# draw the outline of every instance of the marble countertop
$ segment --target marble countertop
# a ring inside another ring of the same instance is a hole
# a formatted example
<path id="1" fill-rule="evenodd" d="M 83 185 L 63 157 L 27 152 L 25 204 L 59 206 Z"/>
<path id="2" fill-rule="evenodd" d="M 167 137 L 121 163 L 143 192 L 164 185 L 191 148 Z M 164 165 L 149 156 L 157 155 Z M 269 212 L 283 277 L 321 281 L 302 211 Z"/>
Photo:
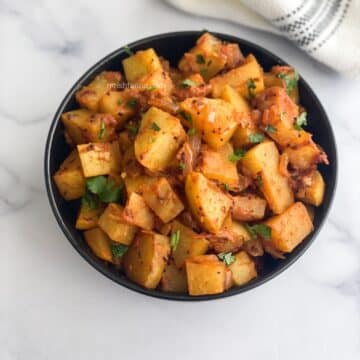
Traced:
<path id="1" fill-rule="evenodd" d="M 0 134 L 0 355 L 1 360 L 143 359 L 148 356 L 160 359 L 229 359 L 233 357 L 247 359 L 344 359 L 360 359 L 360 228 L 359 223 L 360 131 L 359 82 L 344 78 L 312 60 L 287 41 L 276 36 L 251 30 L 225 22 L 191 16 L 177 11 L 158 0 L 107 1 L 71 0 L 40 1 L 2 0 L 0 4 L 0 118 L 2 130 Z M 241 295 L 212 302 L 192 303 L 169 302 L 143 296 L 116 285 L 97 272 L 77 254 L 62 234 L 51 212 L 44 188 L 43 173 L 43 157 L 45 140 L 53 114 L 64 95 L 78 77 L 96 61 L 116 48 L 142 37 L 168 31 L 203 28 L 237 35 L 264 46 L 293 64 L 314 89 L 327 110 L 336 135 L 339 153 L 339 181 L 337 195 L 328 220 L 317 240 L 297 263 L 277 278 L 256 289 Z"/>

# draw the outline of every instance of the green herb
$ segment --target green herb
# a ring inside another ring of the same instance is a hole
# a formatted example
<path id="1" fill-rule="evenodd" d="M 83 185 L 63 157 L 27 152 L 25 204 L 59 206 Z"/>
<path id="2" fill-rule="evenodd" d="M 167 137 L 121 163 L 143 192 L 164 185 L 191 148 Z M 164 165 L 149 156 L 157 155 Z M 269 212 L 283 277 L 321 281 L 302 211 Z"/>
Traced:
<path id="1" fill-rule="evenodd" d="M 190 137 L 195 135 L 196 134 L 196 130 L 193 126 L 191 129 L 190 127 L 187 133 L 189 137 L 190 135 Z"/>
<path id="2" fill-rule="evenodd" d="M 177 230 L 171 234 L 170 241 L 170 245 L 173 250 L 174 251 L 175 251 L 177 247 L 180 240 L 180 230 Z"/>
<path id="3" fill-rule="evenodd" d="M 306 126 L 307 124 L 307 114 L 306 112 L 302 112 L 297 118 L 295 121 L 294 128 L 297 130 L 301 130 L 303 126 Z"/>
<path id="4" fill-rule="evenodd" d="M 134 108 L 137 106 L 137 99 L 135 98 L 133 98 L 127 101 L 127 106 L 133 109 Z"/>
<path id="5" fill-rule="evenodd" d="M 266 125 L 265 130 L 267 133 L 273 133 L 277 131 L 277 129 L 273 126 L 271 124 L 267 124 L 269 125 Z"/>
<path id="6" fill-rule="evenodd" d="M 263 181 L 261 175 L 258 175 L 256 179 L 257 180 L 257 184 L 259 188 L 262 188 L 263 184 Z"/>
<path id="7" fill-rule="evenodd" d="M 150 86 L 146 89 L 149 91 L 152 91 L 158 88 L 155 86 Z"/>
<path id="8" fill-rule="evenodd" d="M 192 123 L 192 116 L 188 113 L 184 111 L 180 111 L 179 113 L 184 119 L 190 123 Z"/>
<path id="9" fill-rule="evenodd" d="M 208 74 L 208 69 L 206 68 L 202 68 L 201 70 L 200 68 L 200 73 L 202 77 L 206 77 Z"/>
<path id="10" fill-rule="evenodd" d="M 264 135 L 259 133 L 253 133 L 255 134 L 250 134 L 249 137 L 249 141 L 254 144 L 261 143 L 264 139 Z"/>
<path id="11" fill-rule="evenodd" d="M 87 209 L 85 210 L 93 210 L 97 208 L 98 206 L 98 202 L 96 198 L 93 194 L 88 191 L 86 191 L 86 192 L 82 198 L 81 197 L 81 201 L 82 205 Z"/>
<path id="12" fill-rule="evenodd" d="M 224 183 L 223 186 L 225 191 L 229 191 L 230 189 L 230 187 L 228 183 Z"/>
<path id="13" fill-rule="evenodd" d="M 104 138 L 106 131 L 106 126 L 104 122 L 102 120 L 101 122 L 98 136 L 98 140 L 99 138 L 100 140 Z"/>
<path id="14" fill-rule="evenodd" d="M 236 258 L 235 257 L 232 253 L 233 252 L 227 252 L 229 253 L 222 252 L 217 255 L 220 260 L 221 260 L 228 266 L 235 262 Z"/>
<path id="15" fill-rule="evenodd" d="M 114 181 L 103 176 L 98 176 L 87 179 L 86 184 L 87 188 L 92 194 L 96 194 L 102 202 L 108 203 L 111 202 L 123 202 L 123 189 L 121 186 L 117 186 Z"/>
<path id="16" fill-rule="evenodd" d="M 279 114 L 280 116 L 280 120 L 282 121 L 286 120 L 283 118 L 286 116 L 286 112 L 284 111 Z"/>
<path id="17" fill-rule="evenodd" d="M 198 85 L 193 81 L 189 79 L 186 79 L 184 80 L 178 85 L 182 88 L 187 88 Z"/>
<path id="18" fill-rule="evenodd" d="M 246 153 L 245 150 L 241 149 L 235 149 L 233 154 L 229 155 L 228 159 L 232 162 L 236 162 L 240 160 L 240 159 L 244 157 L 245 153 Z"/>
<path id="19" fill-rule="evenodd" d="M 121 257 L 125 254 L 128 249 L 128 247 L 127 245 L 119 244 L 111 244 L 111 250 L 113 257 L 117 258 Z"/>
<path id="20" fill-rule="evenodd" d="M 138 131 L 138 127 L 134 125 L 128 124 L 127 123 L 126 128 L 131 134 L 136 135 Z"/>
<path id="21" fill-rule="evenodd" d="M 125 52 L 128 56 L 133 56 L 134 54 L 133 52 L 128 45 L 126 45 L 123 47 Z"/>
<path id="22" fill-rule="evenodd" d="M 205 64 L 205 59 L 203 55 L 201 54 L 197 54 L 196 56 L 196 60 L 197 64 Z"/>
<path id="23" fill-rule="evenodd" d="M 245 226 L 251 237 L 253 239 L 257 238 L 259 236 L 266 240 L 269 240 L 271 237 L 271 228 L 268 226 L 264 224 L 257 224 L 253 225 L 245 224 Z"/>
<path id="24" fill-rule="evenodd" d="M 289 74 L 281 73 L 281 72 L 276 75 L 276 76 L 284 81 L 286 88 L 287 94 L 288 92 L 289 96 L 296 87 L 299 79 L 299 76 L 296 70 L 295 70 L 293 75 Z"/>
<path id="25" fill-rule="evenodd" d="M 186 164 L 184 162 L 180 162 L 179 167 L 182 171 L 183 170 L 186 168 Z"/>
<path id="26" fill-rule="evenodd" d="M 156 124 L 158 123 L 153 122 L 151 125 L 151 128 L 156 131 L 160 131 L 160 127 Z"/>
<path id="27" fill-rule="evenodd" d="M 253 79 L 252 80 L 251 78 L 247 80 L 247 84 L 248 94 L 249 98 L 251 99 L 255 97 L 256 93 L 255 94 L 256 85 Z"/>
<path id="28" fill-rule="evenodd" d="M 122 105 L 124 101 L 123 99 L 118 99 L 117 103 L 118 105 Z"/>

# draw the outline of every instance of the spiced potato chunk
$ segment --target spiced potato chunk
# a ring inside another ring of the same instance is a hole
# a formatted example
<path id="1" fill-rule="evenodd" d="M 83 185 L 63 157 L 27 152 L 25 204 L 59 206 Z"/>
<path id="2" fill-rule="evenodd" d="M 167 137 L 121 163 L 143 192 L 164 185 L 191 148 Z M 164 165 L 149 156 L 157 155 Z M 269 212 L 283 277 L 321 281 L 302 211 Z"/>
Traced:
<path id="1" fill-rule="evenodd" d="M 79 107 L 63 113 L 61 119 L 64 130 L 64 157 L 60 159 L 52 179 L 64 201 L 72 201 L 74 227 L 83 235 L 85 246 L 102 262 L 138 285 L 156 291 L 194 296 L 221 294 L 231 288 L 244 286 L 268 271 L 269 257 L 275 262 L 285 258 L 311 234 L 318 207 L 322 205 L 327 188 L 321 170 L 330 160 L 307 129 L 307 122 L 316 121 L 301 105 L 301 94 L 298 86 L 299 74 L 289 66 L 277 65 L 270 68 L 253 54 L 242 52 L 238 44 L 226 42 L 205 31 L 175 63 L 163 58 L 159 48 L 125 49 L 128 55 L 114 68 L 122 71 L 103 71 L 76 92 L 75 98 Z"/>

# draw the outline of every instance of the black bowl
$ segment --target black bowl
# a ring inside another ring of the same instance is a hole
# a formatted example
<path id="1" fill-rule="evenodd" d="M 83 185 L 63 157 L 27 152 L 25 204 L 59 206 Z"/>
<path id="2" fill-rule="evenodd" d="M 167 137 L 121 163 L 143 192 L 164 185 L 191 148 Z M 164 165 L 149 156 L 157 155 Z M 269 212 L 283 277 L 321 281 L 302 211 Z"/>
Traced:
<path id="1" fill-rule="evenodd" d="M 51 177 L 69 152 L 69 148 L 64 140 L 63 131 L 63 126 L 60 120 L 61 113 L 78 107 L 74 95 L 77 89 L 89 83 L 96 75 L 105 70 L 122 70 L 121 61 L 128 56 L 123 47 L 105 57 L 89 69 L 74 85 L 66 95 L 56 113 L 51 125 L 47 140 L 45 152 L 45 179 L 49 200 L 55 216 L 63 232 L 70 242 L 83 258 L 104 275 L 121 285 L 140 293 L 161 298 L 175 300 L 205 300 L 221 298 L 241 293 L 264 283 L 282 272 L 298 259 L 306 250 L 317 235 L 327 215 L 333 198 L 336 185 L 337 169 L 337 157 L 335 139 L 327 115 L 315 94 L 302 77 L 299 82 L 299 87 L 301 103 L 306 109 L 308 113 L 309 124 L 306 129 L 314 134 L 314 140 L 323 147 L 329 158 L 330 166 L 320 166 L 320 170 L 324 177 L 326 184 L 326 191 L 323 204 L 316 209 L 314 223 L 315 231 L 310 235 L 290 254 L 283 260 L 274 260 L 269 256 L 265 256 L 263 269 L 258 277 L 246 285 L 239 287 L 235 287 L 224 293 L 216 295 L 194 297 L 184 294 L 165 293 L 157 290 L 147 290 L 135 284 L 111 266 L 94 256 L 84 241 L 80 232 L 76 230 L 74 226 L 78 202 L 67 202 L 62 199 Z M 128 46 L 135 51 L 152 47 L 175 66 L 183 53 L 193 46 L 197 38 L 202 34 L 198 31 L 187 31 L 162 34 L 137 41 Z M 265 71 L 269 70 L 273 65 L 286 64 L 282 59 L 259 46 L 252 43 L 236 37 L 218 33 L 213 34 L 221 39 L 230 42 L 238 43 L 244 55 L 253 53 L 261 64 Z"/>

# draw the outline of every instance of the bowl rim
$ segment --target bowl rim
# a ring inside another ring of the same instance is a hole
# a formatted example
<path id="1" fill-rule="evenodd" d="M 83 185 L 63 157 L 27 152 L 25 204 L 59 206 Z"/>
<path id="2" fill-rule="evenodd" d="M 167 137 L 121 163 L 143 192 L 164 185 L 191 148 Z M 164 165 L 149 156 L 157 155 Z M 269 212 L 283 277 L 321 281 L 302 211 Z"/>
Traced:
<path id="1" fill-rule="evenodd" d="M 312 89 L 301 75 L 300 80 L 311 98 L 320 111 L 328 129 L 330 135 L 329 140 L 332 147 L 334 155 L 331 159 L 334 171 L 333 174 L 333 186 L 330 190 L 328 206 L 323 209 L 323 215 L 321 220 L 299 252 L 295 254 L 290 258 L 280 267 L 242 286 L 232 288 L 220 294 L 197 296 L 191 296 L 187 294 L 169 293 L 154 289 L 154 290 L 145 289 L 129 280 L 125 281 L 114 273 L 103 266 L 88 252 L 84 251 L 78 247 L 62 217 L 61 213 L 56 201 L 53 189 L 52 176 L 50 168 L 51 151 L 55 133 L 63 111 L 74 92 L 87 77 L 96 72 L 103 65 L 118 56 L 125 53 L 124 45 L 108 54 L 94 64 L 80 77 L 76 80 L 74 84 L 66 94 L 57 109 L 51 122 L 46 141 L 45 147 L 44 166 L 45 186 L 51 209 L 63 233 L 70 243 L 86 262 L 106 277 L 118 284 L 132 291 L 160 299 L 182 301 L 203 301 L 224 298 L 246 292 L 259 286 L 267 282 L 281 274 L 293 264 L 306 252 L 317 236 L 322 228 L 329 214 L 336 192 L 338 176 L 338 154 L 336 141 L 332 127 L 326 112 L 320 101 Z M 278 56 L 261 46 L 249 41 L 233 35 L 210 31 L 210 33 L 220 38 L 229 41 L 233 41 L 251 47 L 273 59 L 278 63 L 286 65 L 288 63 Z M 198 36 L 205 32 L 203 31 L 190 30 L 192 31 L 179 31 L 163 33 L 143 38 L 128 44 L 129 48 L 146 45 L 149 41 L 160 40 L 165 40 L 169 37 L 194 36 Z"/>

